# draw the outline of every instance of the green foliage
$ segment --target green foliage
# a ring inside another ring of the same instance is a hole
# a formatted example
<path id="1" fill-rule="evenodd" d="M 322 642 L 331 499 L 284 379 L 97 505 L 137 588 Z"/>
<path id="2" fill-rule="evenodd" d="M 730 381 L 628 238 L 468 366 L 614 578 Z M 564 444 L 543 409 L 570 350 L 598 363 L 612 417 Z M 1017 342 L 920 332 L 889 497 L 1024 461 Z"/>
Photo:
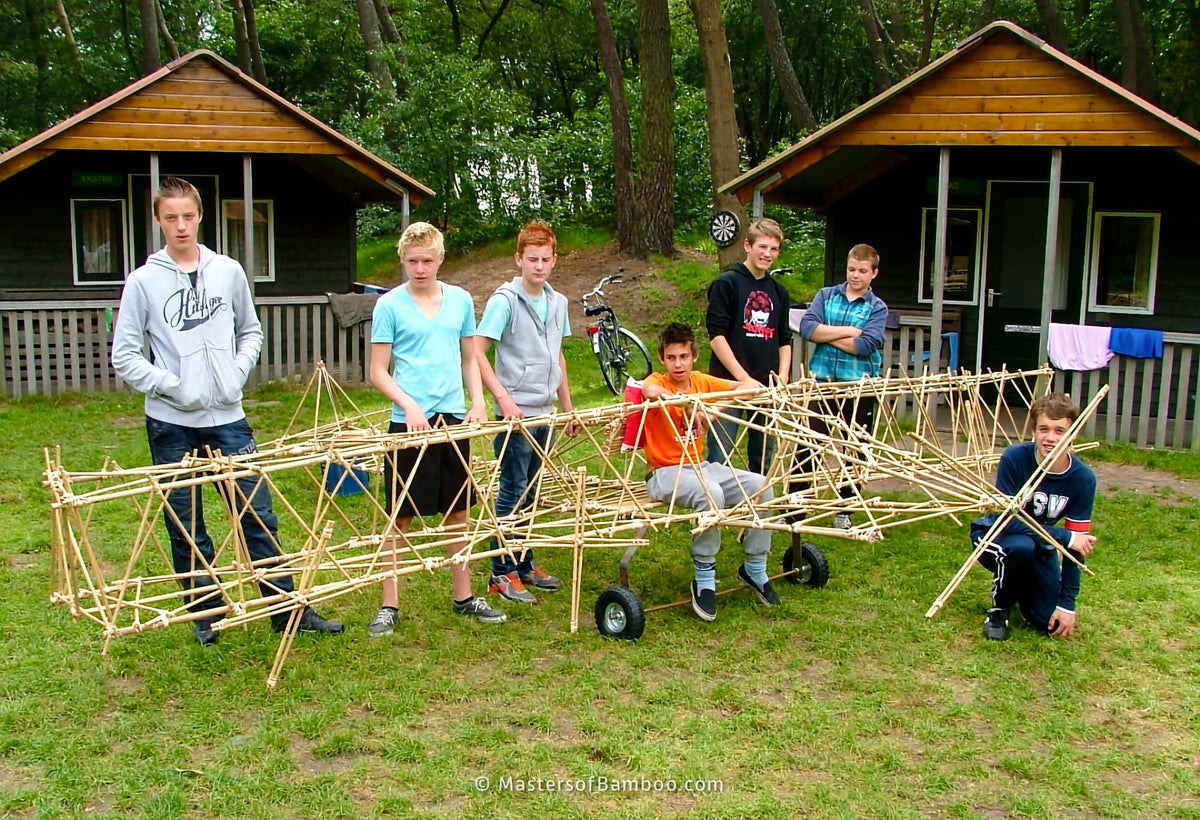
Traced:
<path id="1" fill-rule="evenodd" d="M 397 280 L 399 273 L 399 261 L 397 253 L 397 231 L 390 234 L 361 240 L 357 244 L 357 279 L 361 282 L 390 286 Z"/>
<path id="2" fill-rule="evenodd" d="M 349 0 L 257 0 L 256 20 L 270 88 L 346 133 L 438 192 L 413 212 L 457 234 L 452 243 L 460 247 L 505 236 L 534 214 L 560 225 L 613 225 L 615 195 L 610 114 L 589 3 L 584 0 L 520 3 L 465 4 L 439 0 L 408 0 L 389 4 L 403 43 L 386 45 L 381 55 L 398 84 L 394 97 L 367 73 L 356 3 Z M 83 68 L 75 67 L 51 0 L 0 3 L 0 150 L 5 149 L 118 90 L 141 75 L 141 30 L 137 3 L 65 3 Z M 876 87 L 858 3 L 777 0 L 791 61 L 817 120 L 826 124 L 874 95 Z M 723 4 L 744 168 L 799 138 L 768 61 L 761 18 L 754 0 L 732 0 Z M 704 90 L 698 39 L 688 5 L 676 2 L 671 9 L 676 92 L 676 226 L 681 236 L 703 231 L 711 206 Z M 1163 107 L 1193 123 L 1200 119 L 1200 20 L 1187 3 L 1154 2 L 1141 4 Z M 878 13 L 888 33 L 885 44 L 893 81 L 919 68 L 923 38 L 923 11 L 937 12 L 929 57 L 942 55 L 978 27 L 979 2 L 887 3 Z M 1059 4 L 1073 57 L 1113 78 L 1121 75 L 1121 46 L 1112 3 Z M 174 0 L 163 5 L 167 25 L 183 53 L 203 46 L 236 63 L 231 4 Z M 635 142 L 641 113 L 636 1 L 607 3 L 623 64 Z M 1044 35 L 1037 4 L 1023 0 L 996 0 L 995 14 Z M 784 256 L 804 276 L 803 292 L 821 261 L 816 241 L 794 242 Z M 399 218 L 390 208 L 365 213 L 359 225 L 365 238 L 393 233 Z M 458 40 L 451 24 L 451 8 L 459 14 Z"/>

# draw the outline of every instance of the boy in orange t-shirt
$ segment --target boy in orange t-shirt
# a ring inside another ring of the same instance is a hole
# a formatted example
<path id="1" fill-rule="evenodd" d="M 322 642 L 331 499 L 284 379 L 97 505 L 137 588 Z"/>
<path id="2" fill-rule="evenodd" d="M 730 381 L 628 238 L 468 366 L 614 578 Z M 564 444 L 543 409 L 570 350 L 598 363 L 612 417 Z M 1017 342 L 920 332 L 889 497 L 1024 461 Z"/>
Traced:
<path id="1" fill-rule="evenodd" d="M 646 458 L 653 472 L 647 480 L 650 497 L 657 501 L 674 501 L 677 505 L 700 511 L 731 507 L 749 498 L 767 502 L 774 496 L 763 475 L 703 460 L 700 449 L 709 423 L 702 407 L 671 406 L 647 409 L 643 426 Z M 653 373 L 642 383 L 643 396 L 647 401 L 676 394 L 699 394 L 760 385 L 754 382 L 735 382 L 692 371 L 699 351 L 691 328 L 674 322 L 664 329 L 659 339 L 659 358 L 668 370 L 665 374 Z M 716 616 L 715 590 L 716 586 L 715 559 L 720 547 L 720 530 L 712 526 L 695 535 L 691 544 L 695 575 L 691 588 L 693 609 L 702 620 L 713 621 Z M 771 543 L 770 530 L 750 529 L 744 540 L 746 559 L 737 576 L 768 606 L 781 603 L 767 576 L 766 565 Z"/>

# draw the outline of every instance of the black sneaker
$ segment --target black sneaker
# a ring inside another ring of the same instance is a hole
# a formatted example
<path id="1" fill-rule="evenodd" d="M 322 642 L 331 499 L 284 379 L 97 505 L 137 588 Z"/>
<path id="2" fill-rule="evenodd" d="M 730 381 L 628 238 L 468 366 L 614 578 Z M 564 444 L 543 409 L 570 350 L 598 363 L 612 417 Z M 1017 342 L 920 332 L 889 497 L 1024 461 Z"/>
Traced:
<path id="1" fill-rule="evenodd" d="M 317 633 L 328 634 L 338 634 L 344 631 L 343 623 L 326 619 L 321 616 L 311 607 L 307 607 L 301 617 L 297 629 L 297 633 L 313 634 Z M 273 630 L 278 633 L 286 631 L 291 612 L 271 616 Z"/>
<path id="2" fill-rule="evenodd" d="M 508 619 L 506 614 L 489 606 L 485 598 L 481 597 L 474 597 L 463 603 L 453 602 L 452 609 L 454 613 L 468 617 L 472 617 L 484 623 L 491 624 L 502 624 Z"/>
<path id="3" fill-rule="evenodd" d="M 993 608 L 988 611 L 983 627 L 983 635 L 990 640 L 1002 641 L 1008 639 L 1010 635 L 1008 620 L 1008 609 Z"/>
<path id="4" fill-rule="evenodd" d="M 214 645 L 219 641 L 220 633 L 213 630 L 213 624 L 220 620 L 218 617 L 211 619 L 199 619 L 194 622 L 194 632 L 197 642 L 202 646 L 209 646 Z"/>
<path id="5" fill-rule="evenodd" d="M 715 591 L 710 589 L 699 590 L 694 580 L 691 585 L 692 606 L 696 614 L 704 621 L 711 622 L 715 620 L 717 612 L 715 596 Z"/>
<path id="6" fill-rule="evenodd" d="M 768 579 L 761 587 L 750 578 L 744 566 L 739 567 L 737 574 L 739 579 L 754 592 L 757 598 L 764 604 L 770 606 L 775 606 L 781 604 L 781 599 Z"/>

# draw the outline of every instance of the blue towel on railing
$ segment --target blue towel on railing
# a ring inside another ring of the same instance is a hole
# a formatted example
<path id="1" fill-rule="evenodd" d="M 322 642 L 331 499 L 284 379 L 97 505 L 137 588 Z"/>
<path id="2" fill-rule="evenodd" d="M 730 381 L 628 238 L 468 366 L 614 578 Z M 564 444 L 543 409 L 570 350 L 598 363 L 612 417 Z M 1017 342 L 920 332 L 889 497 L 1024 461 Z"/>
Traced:
<path id="1" fill-rule="evenodd" d="M 1163 354 L 1164 332 L 1160 330 L 1112 327 L 1109 345 L 1110 349 L 1116 354 L 1141 358 L 1161 358 Z"/>

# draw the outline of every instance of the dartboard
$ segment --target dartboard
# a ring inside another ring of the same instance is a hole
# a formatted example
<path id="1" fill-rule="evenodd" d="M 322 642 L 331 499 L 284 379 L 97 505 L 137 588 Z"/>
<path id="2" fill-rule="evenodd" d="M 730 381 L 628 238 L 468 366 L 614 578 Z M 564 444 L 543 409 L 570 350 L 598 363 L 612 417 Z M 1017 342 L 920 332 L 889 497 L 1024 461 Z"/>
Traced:
<path id="1" fill-rule="evenodd" d="M 720 210 L 710 218 L 710 235 L 719 248 L 724 248 L 733 244 L 739 234 L 740 226 L 737 215 L 730 210 Z"/>

